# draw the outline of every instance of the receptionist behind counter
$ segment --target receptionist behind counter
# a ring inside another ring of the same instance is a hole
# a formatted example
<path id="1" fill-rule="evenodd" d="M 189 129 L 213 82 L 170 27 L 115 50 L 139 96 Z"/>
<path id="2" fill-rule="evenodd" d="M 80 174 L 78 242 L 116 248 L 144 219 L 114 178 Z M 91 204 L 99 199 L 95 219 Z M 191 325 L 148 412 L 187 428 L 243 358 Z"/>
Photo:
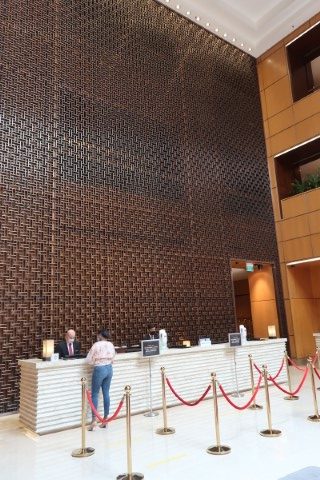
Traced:
<path id="1" fill-rule="evenodd" d="M 69 329 L 65 334 L 65 339 L 59 342 L 55 349 L 55 352 L 58 353 L 60 358 L 66 358 L 70 357 L 70 358 L 81 355 L 80 354 L 80 343 L 75 339 L 76 335 L 75 331 L 73 329 Z"/>
<path id="2" fill-rule="evenodd" d="M 159 333 L 154 326 L 150 324 L 150 325 L 147 326 L 148 333 L 143 337 L 143 340 L 148 340 L 159 339 Z"/>

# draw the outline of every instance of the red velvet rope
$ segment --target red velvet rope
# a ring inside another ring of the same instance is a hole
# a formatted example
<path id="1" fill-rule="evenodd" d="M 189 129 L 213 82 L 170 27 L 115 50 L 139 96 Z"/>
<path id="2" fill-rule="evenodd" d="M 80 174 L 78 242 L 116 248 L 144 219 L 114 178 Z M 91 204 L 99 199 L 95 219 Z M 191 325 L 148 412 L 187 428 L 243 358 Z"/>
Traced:
<path id="1" fill-rule="evenodd" d="M 296 369 L 300 371 L 304 371 L 304 368 L 299 367 L 292 359 L 288 356 L 289 363 Z"/>
<path id="2" fill-rule="evenodd" d="M 284 366 L 284 359 L 283 359 L 280 367 L 277 373 L 274 377 L 269 376 L 268 379 L 270 380 L 272 378 L 275 380 L 280 374 Z M 259 373 L 260 374 L 262 374 L 262 372 L 255 363 L 254 366 Z"/>
<path id="3" fill-rule="evenodd" d="M 207 395 L 209 392 L 211 388 L 211 385 L 209 385 L 205 391 L 199 399 L 193 402 L 189 402 L 184 400 L 174 389 L 171 384 L 168 378 L 166 376 L 166 382 L 168 385 L 173 394 L 185 405 L 190 407 L 198 405 Z"/>
<path id="4" fill-rule="evenodd" d="M 316 367 L 315 366 L 313 367 L 316 374 L 319 380 L 320 380 L 320 375 Z"/>
<path id="5" fill-rule="evenodd" d="M 308 372 L 308 368 L 306 367 L 301 381 L 296 390 L 292 392 L 288 391 L 283 388 L 271 377 L 268 378 L 274 385 L 284 393 L 288 395 L 293 396 L 297 394 L 299 392 L 303 385 L 306 379 Z"/>
<path id="6" fill-rule="evenodd" d="M 112 416 L 107 419 L 101 417 L 99 413 L 96 409 L 92 401 L 91 392 L 88 390 L 86 390 L 87 398 L 92 410 L 94 414 L 102 424 L 106 424 L 115 419 L 118 415 L 123 405 L 125 396 L 124 394 L 117 408 Z"/>
<path id="7" fill-rule="evenodd" d="M 284 359 L 282 359 L 282 362 L 280 367 L 277 373 L 273 378 L 275 380 L 280 374 L 284 366 Z"/>
<path id="8" fill-rule="evenodd" d="M 222 393 L 224 397 L 228 402 L 228 403 L 236 409 L 239 410 L 243 410 L 249 407 L 252 402 L 254 401 L 257 394 L 259 390 L 262 378 L 262 377 L 261 373 L 256 387 L 252 396 L 246 404 L 242 406 L 241 407 L 232 402 L 226 393 L 221 385 L 219 383 L 219 388 Z"/>
<path id="9" fill-rule="evenodd" d="M 254 364 L 255 369 L 260 373 L 258 374 L 262 374 L 262 372 L 256 364 L 254 363 Z"/>

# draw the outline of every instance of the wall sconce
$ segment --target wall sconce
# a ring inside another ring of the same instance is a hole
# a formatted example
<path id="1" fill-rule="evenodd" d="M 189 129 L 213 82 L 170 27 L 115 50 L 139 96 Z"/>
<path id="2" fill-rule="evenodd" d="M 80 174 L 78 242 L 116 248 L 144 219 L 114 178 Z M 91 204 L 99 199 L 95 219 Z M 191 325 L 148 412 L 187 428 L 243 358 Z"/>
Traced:
<path id="1" fill-rule="evenodd" d="M 46 339 L 44 341 L 43 339 L 42 356 L 43 361 L 50 361 L 51 359 L 51 357 L 54 353 L 54 340 Z"/>
<path id="2" fill-rule="evenodd" d="M 275 325 L 269 325 L 268 328 L 268 336 L 270 339 L 277 338 L 276 329 Z"/>

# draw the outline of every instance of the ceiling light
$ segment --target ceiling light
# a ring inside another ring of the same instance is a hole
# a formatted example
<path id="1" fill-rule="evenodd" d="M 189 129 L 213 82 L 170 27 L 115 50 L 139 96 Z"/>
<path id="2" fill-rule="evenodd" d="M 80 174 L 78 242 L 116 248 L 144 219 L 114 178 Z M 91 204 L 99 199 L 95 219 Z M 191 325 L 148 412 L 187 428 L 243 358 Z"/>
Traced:
<path id="1" fill-rule="evenodd" d="M 177 9 L 180 9 L 180 5 L 178 3 L 176 6 Z"/>
<path id="2" fill-rule="evenodd" d="M 232 41 L 235 42 L 236 40 L 236 38 L 233 38 Z"/>
<path id="3" fill-rule="evenodd" d="M 198 16 L 196 17 L 195 17 L 197 21 L 200 21 L 200 17 Z"/>
<path id="4" fill-rule="evenodd" d="M 188 11 L 186 13 L 187 15 L 191 15 L 189 14 L 192 12 Z"/>
<path id="5" fill-rule="evenodd" d="M 280 153 L 275 155 L 274 158 L 278 158 L 280 156 L 284 155 L 284 154 L 297 149 L 298 148 L 313 141 L 317 139 L 320 139 L 320 135 L 318 135 L 316 136 L 311 138 L 306 141 L 302 142 L 303 143 L 298 144 L 291 148 L 281 152 Z"/>
<path id="6" fill-rule="evenodd" d="M 248 51 L 251 51 L 253 49 L 249 48 Z"/>
<path id="7" fill-rule="evenodd" d="M 208 23 L 207 21 L 206 26 L 209 27 L 210 25 L 209 21 Z"/>
<path id="8" fill-rule="evenodd" d="M 293 261 L 286 264 L 288 266 L 292 266 L 307 263 L 318 261 L 320 260 L 320 257 L 315 257 L 313 258 L 309 258 L 309 259 Z"/>
<path id="9" fill-rule="evenodd" d="M 219 32 L 219 29 L 217 28 L 214 30 L 217 32 Z"/>
<path id="10" fill-rule="evenodd" d="M 226 37 L 227 37 L 227 33 L 224 33 L 223 36 Z"/>
<path id="11" fill-rule="evenodd" d="M 244 45 L 242 42 L 240 46 L 243 47 Z"/>

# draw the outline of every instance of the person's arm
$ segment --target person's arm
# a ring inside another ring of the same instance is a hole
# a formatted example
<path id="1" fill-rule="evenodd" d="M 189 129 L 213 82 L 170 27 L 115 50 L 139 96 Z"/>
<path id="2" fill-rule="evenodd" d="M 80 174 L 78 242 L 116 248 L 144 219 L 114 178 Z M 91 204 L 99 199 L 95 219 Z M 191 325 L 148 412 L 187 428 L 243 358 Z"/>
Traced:
<path id="1" fill-rule="evenodd" d="M 108 357 L 109 361 L 110 359 L 111 364 L 113 364 L 116 353 L 116 351 L 114 345 L 110 342 L 109 341 L 108 350 L 109 350 Z"/>

